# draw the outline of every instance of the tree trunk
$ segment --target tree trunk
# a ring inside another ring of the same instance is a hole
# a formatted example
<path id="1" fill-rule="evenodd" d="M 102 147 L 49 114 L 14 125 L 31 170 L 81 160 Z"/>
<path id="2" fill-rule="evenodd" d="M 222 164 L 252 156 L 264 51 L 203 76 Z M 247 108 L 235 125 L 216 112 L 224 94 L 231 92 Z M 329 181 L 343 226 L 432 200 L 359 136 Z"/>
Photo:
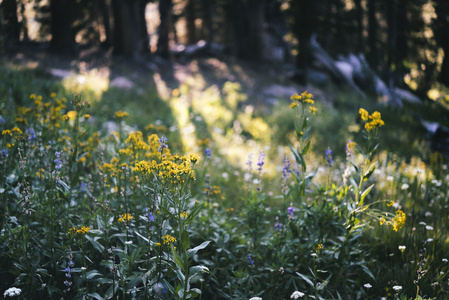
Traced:
<path id="1" fill-rule="evenodd" d="M 212 20 L 213 20 L 213 0 L 202 0 L 203 20 L 205 24 L 204 26 L 203 24 L 203 33 L 205 28 L 206 30 L 207 28 L 206 34 L 203 35 L 206 36 L 206 40 L 211 44 L 214 40 L 214 32 Z"/>
<path id="2" fill-rule="evenodd" d="M 172 16 L 172 0 L 160 0 L 159 2 L 160 24 L 158 30 L 158 34 L 159 36 L 157 44 L 157 49 L 156 53 L 160 56 L 166 59 L 170 57 L 169 46 L 169 37 L 170 27 Z"/>
<path id="3" fill-rule="evenodd" d="M 73 0 L 50 0 L 51 22 L 51 30 L 52 38 L 50 44 L 50 48 L 55 51 L 72 52 L 76 44 L 74 31 L 72 27 L 73 23 L 73 18 L 74 4 Z"/>
<path id="4" fill-rule="evenodd" d="M 195 17 L 195 1 L 193 0 L 188 0 L 188 2 L 185 9 L 186 19 L 187 39 L 187 44 L 193 44 L 197 42 L 196 38 Z"/>
<path id="5" fill-rule="evenodd" d="M 20 38 L 20 25 L 18 21 L 17 12 L 17 0 L 3 0 L 3 2 L 1 5 L 3 16 L 4 22 L 5 44 L 7 45 L 19 42 Z"/>
<path id="6" fill-rule="evenodd" d="M 309 44 L 312 34 L 316 29 L 317 23 L 317 19 L 316 17 L 317 13 L 315 7 L 316 4 L 314 0 L 307 0 L 303 1 L 296 1 L 291 3 L 291 13 L 295 16 L 294 20 L 293 31 L 298 41 L 298 54 L 296 58 L 296 66 L 299 72 L 294 79 L 302 84 L 307 84 L 307 70 L 310 66 L 311 60 L 311 56 Z"/>
<path id="7" fill-rule="evenodd" d="M 377 64 L 377 60 L 378 62 L 377 55 L 377 27 L 378 27 L 376 15 L 377 10 L 376 7 L 376 1 L 378 0 L 369 0 L 367 1 L 368 13 L 368 39 L 369 55 L 367 56 L 368 60 L 373 67 L 378 65 Z M 377 71 L 375 68 L 374 69 Z"/>
<path id="8" fill-rule="evenodd" d="M 265 10 L 266 0 L 251 0 L 248 11 L 248 16 L 247 20 L 249 21 L 248 28 L 248 34 L 249 46 L 247 56 L 257 61 L 263 59 L 264 40 L 265 16 Z"/>
<path id="9" fill-rule="evenodd" d="M 449 87 L 449 30 L 448 32 L 449 24 L 449 2 L 446 0 L 435 0 L 435 10 L 437 17 L 433 25 L 436 39 L 438 45 L 442 48 L 444 52 L 444 56 L 440 72 L 438 77 L 438 81 L 443 84 Z"/>
<path id="10" fill-rule="evenodd" d="M 147 1 L 112 0 L 112 4 L 114 19 L 114 54 L 121 55 L 134 59 L 143 54 L 148 53 L 149 48 L 148 43 L 148 39 L 149 39 L 146 27 L 145 16 L 145 12 L 144 8 Z"/>
<path id="11" fill-rule="evenodd" d="M 357 42 L 357 51 L 363 53 L 364 51 L 363 30 L 363 10 L 361 0 L 354 0 L 355 8 L 356 20 L 356 24 L 357 30 L 356 28 Z"/>
<path id="12" fill-rule="evenodd" d="M 102 19 L 106 37 L 105 41 L 103 43 L 104 46 L 107 47 L 111 46 L 112 42 L 111 28 L 110 17 L 110 13 L 106 0 L 97 0 L 97 3 L 102 16 Z"/>

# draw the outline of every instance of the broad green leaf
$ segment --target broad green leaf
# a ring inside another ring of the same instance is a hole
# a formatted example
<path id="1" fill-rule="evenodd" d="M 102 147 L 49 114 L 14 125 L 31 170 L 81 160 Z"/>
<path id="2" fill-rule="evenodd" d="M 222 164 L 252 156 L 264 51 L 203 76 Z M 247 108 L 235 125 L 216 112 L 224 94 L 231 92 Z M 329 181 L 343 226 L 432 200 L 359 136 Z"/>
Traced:
<path id="1" fill-rule="evenodd" d="M 187 250 L 190 246 L 190 239 L 189 232 L 186 230 L 183 231 L 181 238 L 181 248 L 182 246 L 183 250 Z"/>
<path id="2" fill-rule="evenodd" d="M 195 255 L 198 251 L 203 249 L 207 247 L 207 246 L 210 242 L 211 241 L 206 241 L 204 242 L 198 246 L 193 248 L 194 249 L 191 249 L 187 250 L 188 256 L 191 257 Z"/>
<path id="3" fill-rule="evenodd" d="M 171 244 L 170 247 L 171 247 L 171 251 L 173 255 L 173 258 L 177 266 L 182 269 L 184 268 L 184 263 L 180 256 L 179 255 L 174 248 L 173 244 Z"/>
<path id="4" fill-rule="evenodd" d="M 302 274 L 298 272 L 295 273 L 300 276 L 304 281 L 312 287 L 314 287 L 314 284 L 309 278 Z"/>
<path id="5" fill-rule="evenodd" d="M 370 185 L 367 189 L 365 189 L 361 195 L 359 204 L 362 205 L 363 205 L 365 197 L 367 196 L 374 186 L 376 184 L 374 184 Z"/>

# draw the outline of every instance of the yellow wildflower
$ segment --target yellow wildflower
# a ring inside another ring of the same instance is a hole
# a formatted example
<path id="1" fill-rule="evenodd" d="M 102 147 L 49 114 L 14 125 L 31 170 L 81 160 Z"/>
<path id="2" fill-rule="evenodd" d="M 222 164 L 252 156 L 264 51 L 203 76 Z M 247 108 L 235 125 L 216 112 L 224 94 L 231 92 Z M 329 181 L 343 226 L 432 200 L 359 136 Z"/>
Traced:
<path id="1" fill-rule="evenodd" d="M 187 218 L 189 214 L 188 212 L 183 212 L 180 214 L 181 218 Z"/>
<path id="2" fill-rule="evenodd" d="M 92 117 L 88 114 L 86 114 L 82 117 L 85 119 L 86 119 L 86 120 L 91 118 Z"/>
<path id="3" fill-rule="evenodd" d="M 92 229 L 89 227 L 81 226 L 81 228 L 72 227 L 69 231 L 68 233 L 72 235 L 84 235 L 90 231 L 88 230 Z"/>
<path id="4" fill-rule="evenodd" d="M 394 203 L 394 201 L 389 201 L 387 204 L 388 207 L 392 206 Z"/>
<path id="5" fill-rule="evenodd" d="M 316 253 L 317 253 L 324 248 L 323 245 L 324 244 L 318 244 L 316 249 Z"/>
<path id="6" fill-rule="evenodd" d="M 87 162 L 86 161 L 86 157 L 85 156 L 81 157 L 79 160 L 78 158 L 78 162 L 83 163 Z"/>
<path id="7" fill-rule="evenodd" d="M 31 94 L 30 97 L 30 99 L 35 99 L 36 97 L 36 95 L 35 94 Z"/>
<path id="8" fill-rule="evenodd" d="M 312 106 L 310 106 L 309 109 L 311 113 L 315 114 L 317 110 L 316 107 Z"/>
<path id="9" fill-rule="evenodd" d="M 166 245 L 170 245 L 172 243 L 176 242 L 176 238 L 172 237 L 174 236 L 168 235 L 166 235 L 162 237 L 163 241 L 164 244 Z"/>
<path id="10" fill-rule="evenodd" d="M 298 103 L 296 102 L 292 102 L 289 107 L 291 109 L 292 109 L 298 106 Z"/>
<path id="11" fill-rule="evenodd" d="M 10 130 L 8 129 L 2 131 L 2 135 L 10 135 L 11 137 L 12 134 Z"/>
<path id="12" fill-rule="evenodd" d="M 379 221 L 380 225 L 383 225 L 386 221 L 386 219 L 382 216 Z"/>
<path id="13" fill-rule="evenodd" d="M 56 97 L 56 93 L 54 92 L 53 91 L 50 95 L 51 99 L 52 98 Z"/>
<path id="14" fill-rule="evenodd" d="M 66 114 L 67 118 L 68 119 L 71 121 L 74 121 L 76 117 L 76 113 L 77 115 L 76 111 L 70 111 Z"/>
<path id="15" fill-rule="evenodd" d="M 360 116 L 361 114 L 361 118 L 363 121 L 367 121 L 369 119 L 369 115 L 368 111 L 364 110 L 366 109 L 360 108 L 359 111 Z"/>
<path id="16" fill-rule="evenodd" d="M 114 118 L 119 119 L 123 119 L 127 117 L 128 115 L 128 113 L 126 112 L 124 112 L 120 110 L 116 112 L 115 111 Z"/>
<path id="17" fill-rule="evenodd" d="M 393 219 L 392 222 L 393 230 L 398 231 L 405 223 L 406 217 L 405 213 L 400 210 L 399 209 L 396 213 L 396 215 Z"/>
<path id="18" fill-rule="evenodd" d="M 118 222 L 126 223 L 132 220 L 133 218 L 133 216 L 128 213 L 124 213 L 126 214 L 122 214 L 118 220 Z"/>

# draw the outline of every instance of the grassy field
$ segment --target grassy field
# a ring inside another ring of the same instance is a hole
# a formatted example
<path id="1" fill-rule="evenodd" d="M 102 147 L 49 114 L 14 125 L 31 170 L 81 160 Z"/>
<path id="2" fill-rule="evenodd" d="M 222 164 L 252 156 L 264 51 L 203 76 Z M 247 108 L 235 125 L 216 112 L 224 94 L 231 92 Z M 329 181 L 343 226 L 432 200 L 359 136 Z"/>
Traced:
<path id="1" fill-rule="evenodd" d="M 387 106 L 374 97 L 364 99 L 331 85 L 301 87 L 288 82 L 283 69 L 276 66 L 251 64 L 232 60 L 202 59 L 182 64 L 139 65 L 116 60 L 87 61 L 73 58 L 27 56 L 3 61 L 0 74 L 1 148 L 1 221 L 0 292 L 22 299 L 62 298 L 69 299 L 185 299 L 197 297 L 201 299 L 291 299 L 447 299 L 449 295 L 448 192 L 449 172 L 443 155 L 432 151 L 420 120 L 444 121 L 444 110 L 437 102 L 405 103 L 402 109 Z M 273 83 L 295 89 L 298 96 L 267 99 L 262 91 Z M 133 85 L 130 89 L 113 87 L 116 78 Z M 54 77 L 55 70 L 72 70 L 63 78 Z"/>

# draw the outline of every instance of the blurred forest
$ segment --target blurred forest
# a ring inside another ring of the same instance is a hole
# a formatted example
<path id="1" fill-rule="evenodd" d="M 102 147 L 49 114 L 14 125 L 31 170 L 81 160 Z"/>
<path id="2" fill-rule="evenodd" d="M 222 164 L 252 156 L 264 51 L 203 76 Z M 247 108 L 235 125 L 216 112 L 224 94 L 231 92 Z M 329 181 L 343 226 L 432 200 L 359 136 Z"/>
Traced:
<path id="1" fill-rule="evenodd" d="M 317 48 L 312 48 L 309 42 L 313 36 L 320 48 L 331 57 L 344 57 L 354 53 L 389 85 L 413 90 L 421 99 L 427 97 L 429 91 L 436 85 L 449 87 L 449 0 L 330 0 L 324 1 L 304 0 L 83 0 L 1 0 L 0 44 L 4 53 L 13 53 L 19 47 L 40 45 L 53 52 L 60 53 L 77 53 L 80 49 L 100 47 L 110 50 L 115 55 L 136 60 L 172 60 L 197 55 L 217 56 L 230 56 L 257 62 L 271 62 L 292 65 L 292 78 L 299 83 L 307 83 L 311 64 L 317 60 L 311 59 Z"/>

